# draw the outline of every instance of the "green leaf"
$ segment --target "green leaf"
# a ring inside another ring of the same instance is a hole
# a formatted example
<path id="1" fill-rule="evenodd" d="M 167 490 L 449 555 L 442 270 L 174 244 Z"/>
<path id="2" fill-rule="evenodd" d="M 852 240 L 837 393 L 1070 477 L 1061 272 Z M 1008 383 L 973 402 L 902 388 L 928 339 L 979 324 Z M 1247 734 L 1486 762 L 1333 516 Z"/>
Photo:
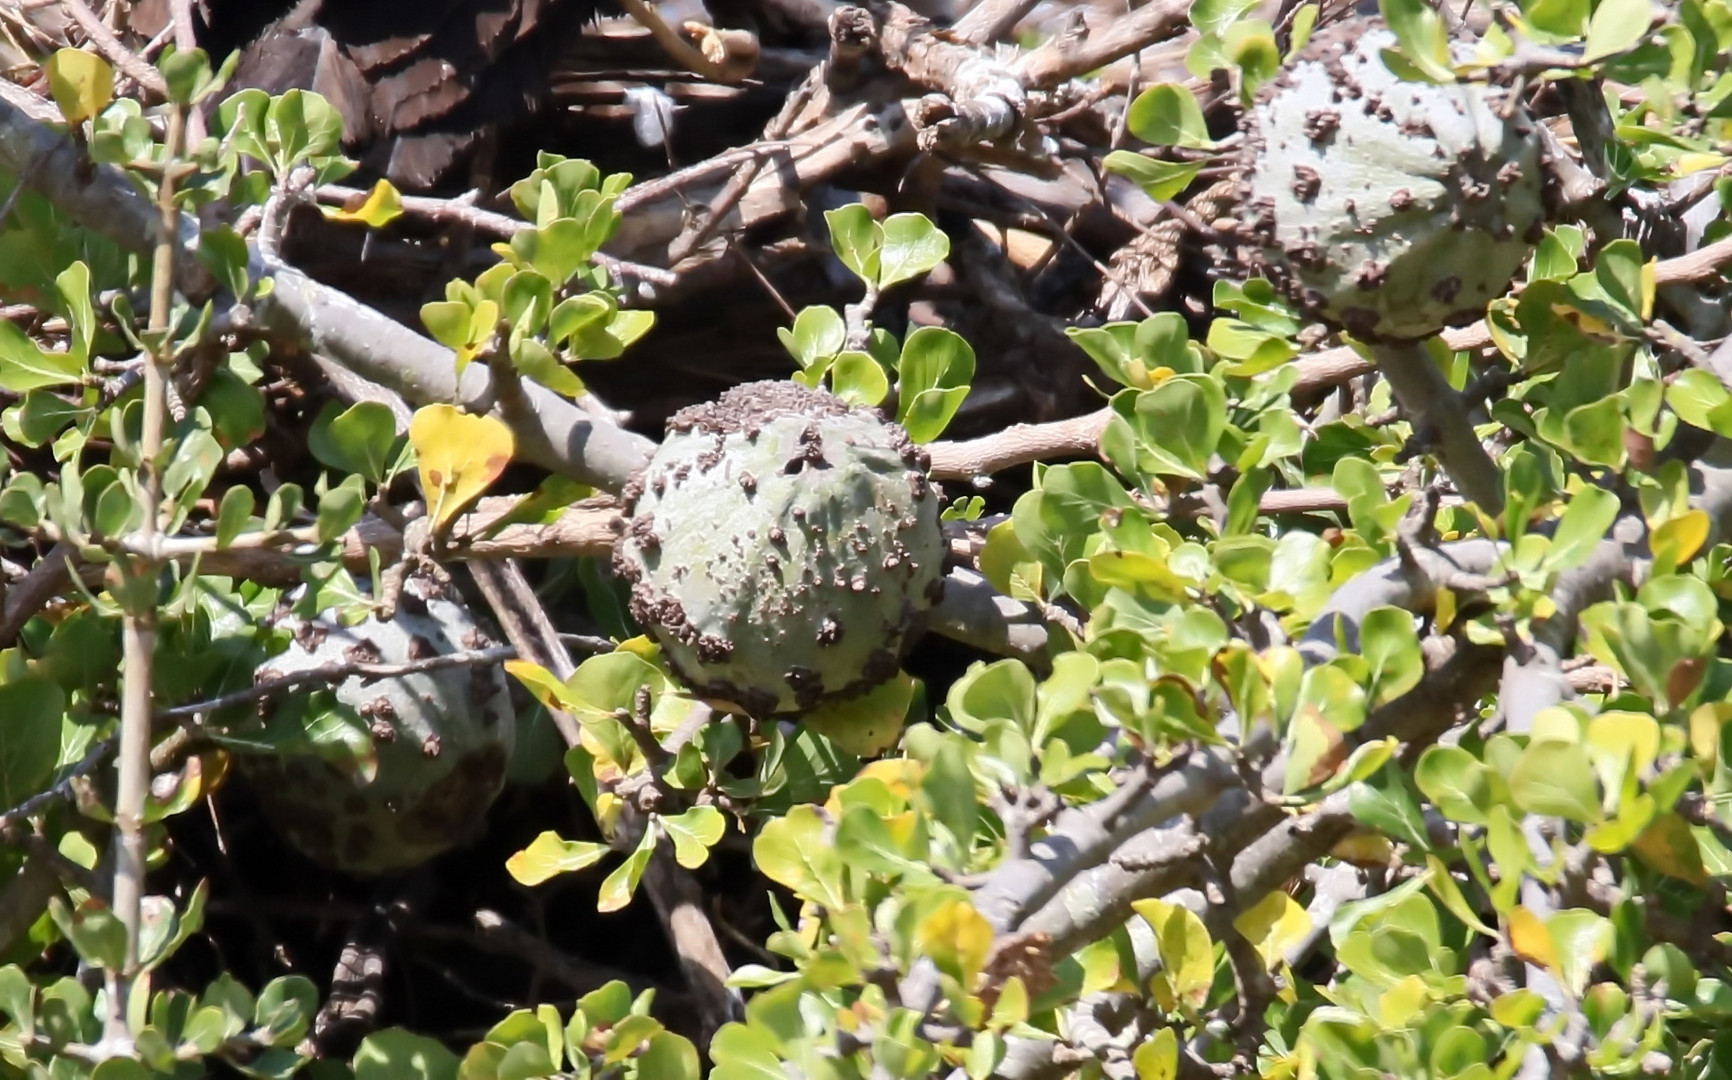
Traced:
<path id="1" fill-rule="evenodd" d="M 253 1021 L 272 1045 L 283 1047 L 294 1046 L 306 1034 L 319 1007 L 319 994 L 316 986 L 303 975 L 279 976 L 269 982 L 260 993 L 255 1006 Z"/>
<path id="2" fill-rule="evenodd" d="M 899 410 L 898 419 L 915 443 L 931 442 L 938 437 L 954 416 L 966 395 L 975 373 L 975 354 L 965 340 L 950 330 L 940 327 L 922 327 L 909 334 L 901 354 L 898 371 Z"/>
<path id="3" fill-rule="evenodd" d="M 1445 818 L 1467 824 L 1484 824 L 1491 808 L 1497 801 L 1493 772 L 1470 752 L 1458 746 L 1437 745 L 1426 749 L 1415 768 L 1414 779 L 1417 787 Z"/>
<path id="4" fill-rule="evenodd" d="M 1531 813 L 1560 817 L 1586 824 L 1599 822 L 1604 816 L 1595 782 L 1592 762 L 1586 750 L 1579 744 L 1554 741 L 1546 741 L 1529 745 L 1508 777 L 1510 796 L 1517 806 Z"/>
<path id="5" fill-rule="evenodd" d="M 468 342 L 473 308 L 469 303 L 448 300 L 427 303 L 421 308 L 420 315 L 431 336 L 437 341 L 451 349 L 459 349 Z"/>
<path id="6" fill-rule="evenodd" d="M 458 1080 L 460 1059 L 436 1039 L 412 1033 L 397 1027 L 368 1034 L 354 1055 L 352 1065 L 356 1080 Z"/>
<path id="7" fill-rule="evenodd" d="M 65 695 L 59 685 L 40 678 L 24 678 L 0 686 L 0 807 L 13 807 L 44 790 L 57 767 L 66 705 Z"/>
<path id="8" fill-rule="evenodd" d="M 89 897 L 73 908 L 57 896 L 50 900 L 50 913 L 55 923 L 70 942 L 80 957 L 92 965 L 117 972 L 124 962 L 126 945 L 126 929 L 116 914 L 101 900 Z"/>
<path id="9" fill-rule="evenodd" d="M 365 508 L 366 496 L 363 479 L 358 475 L 350 474 L 339 484 L 326 489 L 319 495 L 316 523 L 319 543 L 328 543 L 340 537 L 361 520 Z"/>
<path id="10" fill-rule="evenodd" d="M 753 844 L 753 860 L 762 873 L 801 896 L 836 910 L 846 905 L 842 890 L 842 865 L 834 847 L 826 835 L 826 827 L 816 808 L 808 805 L 798 805 L 783 816 L 766 823 Z"/>
<path id="11" fill-rule="evenodd" d="M 1243 85 L 1242 94 L 1247 96 L 1254 95 L 1257 89 L 1275 75 L 1281 65 L 1281 54 L 1271 25 L 1262 19 L 1241 20 L 1228 27 L 1222 39 L 1227 57 L 1241 69 Z"/>
<path id="12" fill-rule="evenodd" d="M 1588 0 L 1533 0 L 1522 5 L 1522 13 L 1529 25 L 1547 35 L 1566 40 L 1580 37 L 1583 33 L 1588 20 L 1590 4 Z M 1538 276 L 1545 277 L 1556 275 L 1547 273 Z M 1575 267 L 1571 259 L 1571 271 Z"/>
<path id="13" fill-rule="evenodd" d="M 1348 787 L 1349 810 L 1356 819 L 1420 851 L 1430 851 L 1431 846 L 1421 806 L 1409 788 L 1403 771 L 1394 765 L 1387 764 L 1373 776 Z"/>
<path id="14" fill-rule="evenodd" d="M 510 355 L 516 369 L 533 381 L 566 397 L 575 398 L 585 393 L 587 389 L 581 378 L 559 361 L 553 353 L 537 339 L 514 334 L 510 347 Z"/>
<path id="15" fill-rule="evenodd" d="M 1111 401 L 1116 415 L 1108 426 L 1122 431 L 1117 447 L 1110 441 L 1108 453 L 1116 467 L 1134 476 L 1139 472 L 1204 479 L 1226 425 L 1227 402 L 1224 388 L 1214 377 L 1200 376 L 1177 376 L 1146 392 L 1123 391 Z"/>
<path id="16" fill-rule="evenodd" d="M 1152 145 L 1204 148 L 1212 145 L 1200 105 L 1195 96 L 1181 84 L 1165 82 L 1151 86 L 1138 95 L 1129 108 L 1126 127 L 1138 138 Z"/>
<path id="17" fill-rule="evenodd" d="M 659 828 L 652 827 L 645 830 L 643 838 L 629 856 L 603 881 L 598 894 L 597 910 L 604 913 L 621 910 L 628 905 L 659 842 Z"/>
<path id="18" fill-rule="evenodd" d="M 1632 47 L 1644 37 L 1650 25 L 1652 10 L 1647 0 L 1600 0 L 1589 21 L 1583 60 L 1590 62 Z"/>
<path id="19" fill-rule="evenodd" d="M 857 203 L 825 212 L 825 218 L 830 230 L 832 247 L 844 265 L 870 287 L 876 287 L 880 269 L 880 251 L 883 240 L 882 234 L 869 209 L 862 204 Z"/>
<path id="20" fill-rule="evenodd" d="M 950 255 L 949 237 L 924 216 L 917 213 L 900 213 L 889 216 L 882 224 L 882 245 L 880 253 L 879 287 L 886 288 L 929 272 Z"/>
<path id="21" fill-rule="evenodd" d="M 171 100 L 184 107 L 191 104 L 198 93 L 211 79 L 212 75 L 207 54 L 201 49 L 181 50 L 171 43 L 164 51 L 157 65 L 167 84 Z"/>
<path id="22" fill-rule="evenodd" d="M 250 280 L 248 268 L 249 250 L 245 239 L 227 224 L 201 229 L 199 236 L 199 260 L 233 296 L 243 298 L 247 296 Z"/>
<path id="23" fill-rule="evenodd" d="M 760 1027 L 734 1022 L 720 1028 L 711 1042 L 710 1055 L 714 1064 L 710 1080 L 788 1080 L 789 1075 L 776 1051 L 776 1039 Z"/>
<path id="24" fill-rule="evenodd" d="M 840 353 L 828 367 L 832 392 L 845 401 L 861 407 L 875 408 L 889 395 L 890 384 L 882 366 L 870 354 L 851 350 Z"/>
<path id="25" fill-rule="evenodd" d="M 667 831 L 674 845 L 676 860 L 685 869 L 696 869 L 706 861 L 710 848 L 721 840 L 725 827 L 725 820 L 721 811 L 714 806 L 700 805 L 674 816 L 663 816 L 659 818 L 661 824 Z"/>
<path id="26" fill-rule="evenodd" d="M 1202 162 L 1170 162 L 1150 157 L 1132 151 L 1118 150 L 1108 154 L 1102 162 L 1108 171 L 1124 176 L 1140 187 L 1152 200 L 1164 202 L 1174 199 L 1191 185 L 1202 168 Z"/>
<path id="27" fill-rule="evenodd" d="M 375 402 L 360 402 L 340 411 L 335 403 L 327 405 L 309 431 L 308 449 L 320 463 L 335 470 L 356 474 L 375 484 L 383 482 L 401 449 L 395 418 L 388 406 Z"/>
<path id="28" fill-rule="evenodd" d="M 1570 409 L 1564 418 L 1565 448 L 1585 463 L 1613 468 L 1622 467 L 1625 453 L 1624 435 L 1626 426 L 1620 399 L 1614 396 Z"/>
<path id="29" fill-rule="evenodd" d="M 78 383 L 84 378 L 87 369 L 83 359 L 69 352 L 46 352 L 37 347 L 19 326 L 9 320 L 0 320 L 0 389 L 21 393 L 34 389 Z"/>
<path id="30" fill-rule="evenodd" d="M 1390 29 L 1397 37 L 1401 47 L 1401 56 L 1416 66 L 1423 75 L 1439 82 L 1454 82 L 1450 60 L 1447 34 L 1437 13 L 1426 0 L 1380 0 L 1380 8 Z"/>
<path id="31" fill-rule="evenodd" d="M 1381 607 L 1367 613 L 1362 621 L 1360 630 L 1361 654 L 1370 667 L 1369 697 L 1372 707 L 1385 705 L 1416 687 L 1424 674 L 1425 666 L 1412 615 L 1404 609 Z"/>
<path id="32" fill-rule="evenodd" d="M 1611 492 L 1595 486 L 1580 491 L 1571 499 L 1554 533 L 1543 564 L 1548 571 L 1561 572 L 1582 565 L 1605 538 L 1619 512 L 1619 499 Z"/>
<path id="33" fill-rule="evenodd" d="M 837 355 L 846 347 L 846 327 L 842 315 L 833 308 L 826 306 L 809 306 L 798 312 L 791 330 L 779 327 L 778 336 L 802 370 L 808 370 Z"/>

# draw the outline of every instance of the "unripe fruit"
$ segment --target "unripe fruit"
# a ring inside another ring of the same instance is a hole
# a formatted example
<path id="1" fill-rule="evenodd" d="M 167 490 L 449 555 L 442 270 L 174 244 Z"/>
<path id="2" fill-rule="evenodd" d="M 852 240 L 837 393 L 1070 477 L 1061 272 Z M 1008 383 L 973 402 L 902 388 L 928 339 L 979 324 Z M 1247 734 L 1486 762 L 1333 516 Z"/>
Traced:
<path id="1" fill-rule="evenodd" d="M 1503 90 L 1482 84 L 1405 82 L 1390 71 L 1379 53 L 1397 46 L 1396 36 L 1377 18 L 1353 18 L 1319 32 L 1296 59 L 1262 90 L 1241 124 L 1246 136 L 1242 201 L 1251 242 L 1240 251 L 1249 271 L 1267 276 L 1313 317 L 1371 343 L 1413 341 L 1482 317 L 1488 301 L 1502 294 L 1543 233 L 1544 147 L 1534 119 Z"/>
<path id="2" fill-rule="evenodd" d="M 271 723 L 303 729 L 318 723 L 338 723 L 370 729 L 375 763 L 372 778 L 329 762 L 308 748 L 237 755 L 267 818 L 295 848 L 321 864 L 362 876 L 406 871 L 474 835 L 502 787 L 515 736 L 515 717 L 506 680 L 498 665 L 451 667 L 387 678 L 350 677 L 334 688 L 310 683 L 264 705 Z M 468 612 L 425 576 L 407 578 L 393 620 L 371 618 L 347 628 L 326 614 L 312 620 L 283 619 L 295 638 L 287 651 L 263 663 L 255 675 L 256 682 L 333 663 L 400 663 L 494 646 Z"/>
<path id="3" fill-rule="evenodd" d="M 631 614 L 661 645 L 672 669 L 698 694 L 761 716 L 797 711 L 872 689 L 895 674 L 906 647 L 921 630 L 922 614 L 942 596 L 945 544 L 939 516 L 941 496 L 928 479 L 929 460 L 900 427 L 823 391 L 788 382 L 761 382 L 730 389 L 715 402 L 684 409 L 669 420 L 667 440 L 625 492 L 626 516 L 614 555 L 615 569 L 632 584 Z"/>

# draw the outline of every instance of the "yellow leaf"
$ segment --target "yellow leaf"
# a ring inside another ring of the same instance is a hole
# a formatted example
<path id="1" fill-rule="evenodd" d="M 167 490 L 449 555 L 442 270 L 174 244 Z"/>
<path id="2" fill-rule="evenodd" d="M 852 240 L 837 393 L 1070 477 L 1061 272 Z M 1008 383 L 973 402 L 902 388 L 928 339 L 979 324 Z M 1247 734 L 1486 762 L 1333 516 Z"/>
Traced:
<path id="1" fill-rule="evenodd" d="M 1424 980 L 1416 973 L 1402 979 L 1384 992 L 1378 1003 L 1378 1017 L 1384 1026 L 1390 1028 L 1405 1027 L 1427 1002 L 1428 993 Z"/>
<path id="2" fill-rule="evenodd" d="M 1665 564 L 1669 568 L 1674 568 L 1687 562 L 1699 551 L 1708 538 L 1710 521 L 1707 513 L 1700 509 L 1692 509 L 1657 526 L 1652 533 L 1651 547 L 1657 561 Z"/>
<path id="3" fill-rule="evenodd" d="M 1535 964 L 1555 973 L 1558 969 L 1558 962 L 1552 937 L 1546 924 L 1542 919 L 1524 906 L 1518 904 L 1510 912 L 1508 918 L 1508 933 L 1512 950 L 1525 961 Z"/>
<path id="4" fill-rule="evenodd" d="M 1718 168 L 1728 160 L 1724 155 L 1704 152 L 1688 152 L 1679 155 L 1671 164 L 1674 175 L 1681 178 L 1711 168 Z"/>
<path id="5" fill-rule="evenodd" d="M 1433 619 L 1437 633 L 1446 632 L 1454 622 L 1457 610 L 1456 600 L 1453 591 L 1440 586 L 1434 593 L 1434 614 Z"/>
<path id="6" fill-rule="evenodd" d="M 1196 1010 L 1203 1006 L 1214 979 L 1213 945 L 1205 926 L 1196 914 L 1183 906 L 1152 899 L 1133 901 L 1133 910 L 1147 921 L 1155 933 L 1161 970 L 1154 975 L 1151 987 L 1158 1006 L 1169 1013 L 1181 1008 Z"/>
<path id="7" fill-rule="evenodd" d="M 1641 317 L 1644 322 L 1651 320 L 1653 312 L 1653 305 L 1657 288 L 1657 258 L 1651 257 L 1642 265 L 1640 277 L 1641 299 Z"/>
<path id="8" fill-rule="evenodd" d="M 68 124 L 75 127 L 101 112 L 113 98 L 113 80 L 112 69 L 106 60 L 96 53 L 78 49 L 64 48 L 57 51 L 44 65 L 48 77 L 51 94 Z"/>
<path id="9" fill-rule="evenodd" d="M 499 476 L 510 463 L 514 449 L 514 437 L 509 426 L 492 417 L 467 415 L 451 405 L 435 404 L 418 409 L 409 425 L 409 438 L 416 451 L 421 481 L 435 527 L 444 530 L 454 517 L 475 501 Z"/>
<path id="10" fill-rule="evenodd" d="M 931 958 L 939 968 L 958 980 L 965 989 L 971 987 L 985 963 L 993 938 L 992 926 L 968 901 L 959 899 L 942 905 L 919 924 L 915 934 L 915 951 Z"/>
<path id="11" fill-rule="evenodd" d="M 1702 704 L 1693 710 L 1688 719 L 1689 741 L 1693 756 L 1697 759 L 1698 766 L 1707 771 L 1703 775 L 1710 775 L 1718 760 L 1722 726 L 1732 717 L 1732 703 L 1716 702 Z"/>
<path id="12" fill-rule="evenodd" d="M 895 745 L 901 734 L 915 688 L 915 679 L 899 671 L 895 677 L 863 695 L 823 704 L 801 716 L 800 723 L 832 741 L 849 753 L 861 758 L 876 757 Z"/>
<path id="13" fill-rule="evenodd" d="M 1176 1033 L 1169 1027 L 1162 1027 L 1136 1048 L 1132 1061 L 1138 1080 L 1174 1080 L 1178 1075 L 1178 1046 Z"/>
<path id="14" fill-rule="evenodd" d="M 381 228 L 403 214 L 403 206 L 400 194 L 388 180 L 380 179 L 358 202 L 352 199 L 342 207 L 319 207 L 327 219 L 347 223 L 361 223 L 373 228 Z"/>
<path id="15" fill-rule="evenodd" d="M 1234 920 L 1234 928 L 1252 943 L 1267 969 L 1272 970 L 1283 958 L 1288 949 L 1299 943 L 1312 929 L 1312 920 L 1304 908 L 1283 891 L 1275 890 L 1256 905 L 1244 912 Z"/>
<path id="16" fill-rule="evenodd" d="M 526 848 L 511 856 L 506 863 L 507 871 L 522 885 L 534 887 L 559 874 L 577 871 L 594 864 L 609 850 L 606 846 L 598 843 L 566 841 L 553 832 L 544 831 Z"/>
<path id="17" fill-rule="evenodd" d="M 569 712 L 571 708 L 567 688 L 545 668 L 531 661 L 519 659 L 512 659 L 504 662 L 506 672 L 519 680 L 537 701 L 548 709 Z"/>

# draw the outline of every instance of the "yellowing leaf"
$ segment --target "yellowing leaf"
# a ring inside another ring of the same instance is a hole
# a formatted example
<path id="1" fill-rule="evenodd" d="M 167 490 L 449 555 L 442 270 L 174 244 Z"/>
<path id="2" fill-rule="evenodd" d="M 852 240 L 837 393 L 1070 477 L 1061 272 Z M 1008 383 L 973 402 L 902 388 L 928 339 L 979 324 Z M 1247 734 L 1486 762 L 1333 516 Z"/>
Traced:
<path id="1" fill-rule="evenodd" d="M 965 989 L 970 988 L 984 965 L 992 943 L 993 933 L 990 923 L 967 901 L 959 899 L 942 905 L 920 923 L 915 934 L 915 950 L 931 958 L 940 969 L 958 980 Z"/>
<path id="2" fill-rule="evenodd" d="M 1440 587 L 1434 593 L 1434 614 L 1433 619 L 1437 633 L 1446 632 L 1454 622 L 1457 610 L 1456 598 L 1454 592 L 1448 588 Z"/>
<path id="3" fill-rule="evenodd" d="M 1424 981 L 1418 974 L 1410 974 L 1394 984 L 1381 997 L 1378 1004 L 1378 1017 L 1386 1028 L 1399 1028 L 1407 1026 L 1425 1004 L 1429 995 Z"/>
<path id="4" fill-rule="evenodd" d="M 1642 862 L 1668 875 L 1698 886 L 1705 885 L 1707 878 L 1699 845 L 1688 823 L 1676 813 L 1668 812 L 1656 817 L 1630 847 Z"/>
<path id="5" fill-rule="evenodd" d="M 1687 152 L 1679 155 L 1671 164 L 1675 176 L 1682 177 L 1711 168 L 1718 168 L 1728 160 L 1724 155 L 1704 152 Z"/>
<path id="6" fill-rule="evenodd" d="M 1275 890 L 1256 905 L 1242 913 L 1234 921 L 1234 928 L 1252 943 L 1267 969 L 1273 970 L 1290 948 L 1298 944 L 1312 929 L 1312 920 L 1304 908 L 1283 891 Z"/>
<path id="7" fill-rule="evenodd" d="M 1394 858 L 1394 845 L 1388 838 L 1380 833 L 1364 831 L 1351 834 L 1336 844 L 1331 850 L 1331 856 L 1354 865 L 1370 869 L 1388 867 Z"/>
<path id="8" fill-rule="evenodd" d="M 1703 703 L 1694 709 L 1688 718 L 1689 741 L 1693 756 L 1697 759 L 1698 766 L 1708 771 L 1703 775 L 1711 775 L 1719 756 L 1720 732 L 1727 720 L 1732 718 L 1732 702 Z"/>
<path id="9" fill-rule="evenodd" d="M 1192 1010 L 1202 1009 L 1214 977 L 1213 946 L 1207 930 L 1199 917 L 1183 906 L 1152 899 L 1133 902 L 1132 908 L 1147 921 L 1155 933 L 1162 969 L 1153 976 L 1151 987 L 1158 1007 L 1171 1013 L 1181 1008 Z"/>
<path id="10" fill-rule="evenodd" d="M 389 181 L 381 179 L 358 201 L 352 199 L 342 207 L 319 207 L 327 219 L 347 223 L 361 223 L 373 228 L 381 228 L 402 215 L 403 209 L 401 195 Z"/>
<path id="11" fill-rule="evenodd" d="M 607 845 L 587 842 L 566 841 L 553 832 L 544 831 L 526 848 L 507 859 L 506 868 L 515 880 L 526 886 L 538 885 L 559 874 L 582 870 L 595 863 L 608 851 Z"/>
<path id="12" fill-rule="evenodd" d="M 915 679 L 899 671 L 895 677 L 863 695 L 823 704 L 801 716 L 801 724 L 826 737 L 849 753 L 862 758 L 876 757 L 895 745 L 901 734 L 915 687 Z"/>
<path id="13" fill-rule="evenodd" d="M 1132 1061 L 1138 1080 L 1174 1080 L 1178 1075 L 1178 1046 L 1176 1032 L 1171 1027 L 1162 1027 L 1135 1049 Z"/>
<path id="14" fill-rule="evenodd" d="M 1710 522 L 1708 514 L 1700 509 L 1692 509 L 1657 526 L 1651 536 L 1651 547 L 1657 561 L 1671 569 L 1684 564 L 1699 551 L 1708 538 Z"/>
<path id="15" fill-rule="evenodd" d="M 44 65 L 49 80 L 50 92 L 68 124 L 75 127 L 101 112 L 113 98 L 113 74 L 109 63 L 95 52 L 65 47 L 57 51 Z"/>
<path id="16" fill-rule="evenodd" d="M 1558 960 L 1551 935 L 1545 923 L 1534 913 L 1522 905 L 1516 905 L 1510 912 L 1508 918 L 1508 933 L 1512 950 L 1524 960 L 1554 972 L 1558 971 Z"/>
<path id="17" fill-rule="evenodd" d="M 409 438 L 416 451 L 421 481 L 435 527 L 444 530 L 454 517 L 475 501 L 499 476 L 510 463 L 515 446 L 513 433 L 507 425 L 492 417 L 467 415 L 451 405 L 433 404 L 417 410 L 409 426 Z"/>
<path id="18" fill-rule="evenodd" d="M 506 672 L 519 680 L 539 703 L 552 710 L 571 711 L 573 705 L 566 687 L 545 668 L 531 661 L 519 659 L 512 659 L 504 662 Z"/>

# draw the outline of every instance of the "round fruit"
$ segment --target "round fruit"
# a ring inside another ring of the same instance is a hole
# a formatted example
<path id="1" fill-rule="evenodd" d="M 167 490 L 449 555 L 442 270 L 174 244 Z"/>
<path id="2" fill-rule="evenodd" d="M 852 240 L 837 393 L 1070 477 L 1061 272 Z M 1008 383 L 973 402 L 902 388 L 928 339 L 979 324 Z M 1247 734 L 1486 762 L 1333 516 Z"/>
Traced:
<path id="1" fill-rule="evenodd" d="M 361 876 L 409 870 L 474 835 L 502 786 L 515 735 L 515 718 L 506 679 L 497 665 L 463 665 L 386 678 L 350 677 L 335 687 L 299 688 L 265 704 L 267 725 L 280 731 L 332 731 L 337 725 L 371 735 L 371 770 L 355 760 L 333 763 L 344 755 L 321 755 L 300 739 L 277 751 L 237 756 L 266 816 L 296 849 L 322 864 Z M 421 575 L 407 578 L 393 619 L 342 626 L 330 612 L 308 621 L 286 616 L 280 623 L 294 634 L 289 649 L 259 666 L 255 682 L 331 664 L 373 663 L 394 664 L 491 647 L 494 643 L 444 587 Z"/>
<path id="2" fill-rule="evenodd" d="M 631 613 L 660 643 L 674 671 L 699 694 L 761 716 L 797 711 L 868 690 L 895 675 L 905 648 L 920 631 L 923 613 L 941 598 L 946 545 L 939 518 L 941 496 L 928 479 L 929 460 L 900 427 L 823 391 L 788 382 L 762 382 L 735 387 L 713 402 L 683 410 L 670 419 L 666 441 L 625 493 L 626 514 L 613 565 L 632 584 Z"/>
<path id="3" fill-rule="evenodd" d="M 1282 287 L 1309 315 L 1368 342 L 1413 341 L 1482 317 L 1489 300 L 1503 294 L 1544 228 L 1544 154 L 1536 121 L 1503 90 L 1481 84 L 1404 81 L 1386 65 L 1381 51 L 1397 47 L 1395 35 L 1379 19 L 1360 17 L 1321 30 L 1295 61 L 1262 90 L 1241 124 L 1246 136 L 1242 197 L 1252 242 L 1240 252 L 1248 267 Z"/>

